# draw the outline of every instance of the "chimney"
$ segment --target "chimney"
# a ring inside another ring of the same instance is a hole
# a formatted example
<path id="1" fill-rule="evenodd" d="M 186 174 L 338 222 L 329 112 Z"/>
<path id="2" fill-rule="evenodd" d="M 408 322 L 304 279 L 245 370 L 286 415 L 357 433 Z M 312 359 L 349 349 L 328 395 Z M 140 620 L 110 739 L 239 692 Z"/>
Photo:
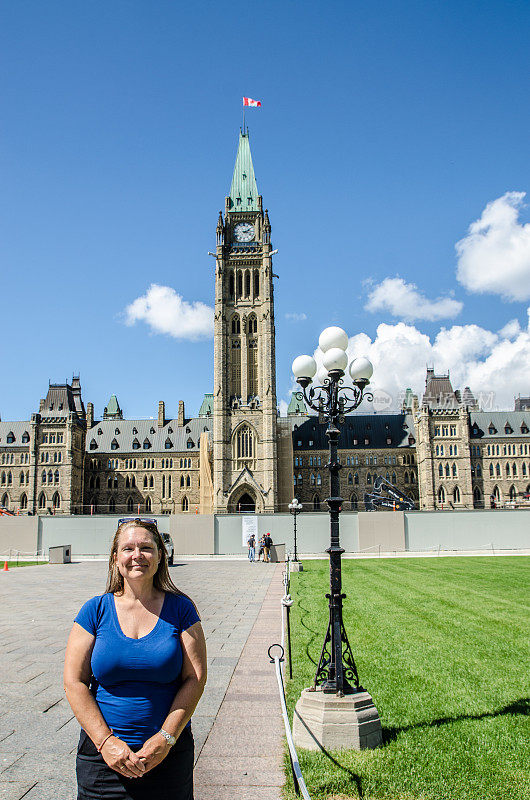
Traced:
<path id="1" fill-rule="evenodd" d="M 164 401 L 159 401 L 158 408 L 158 427 L 160 428 L 164 427 L 165 423 L 165 406 Z"/>
<path id="2" fill-rule="evenodd" d="M 178 425 L 179 427 L 183 427 L 185 422 L 185 414 L 184 401 L 180 399 L 178 406 Z"/>
<path id="3" fill-rule="evenodd" d="M 93 403 L 89 402 L 87 404 L 87 411 L 86 415 L 87 425 L 87 429 L 90 429 L 94 424 L 94 407 Z"/>

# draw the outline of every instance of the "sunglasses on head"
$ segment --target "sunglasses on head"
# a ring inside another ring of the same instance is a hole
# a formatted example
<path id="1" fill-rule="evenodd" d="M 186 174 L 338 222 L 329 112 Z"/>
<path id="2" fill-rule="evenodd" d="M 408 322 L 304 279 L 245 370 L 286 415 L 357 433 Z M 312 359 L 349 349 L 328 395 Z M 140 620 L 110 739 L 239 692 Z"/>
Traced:
<path id="1" fill-rule="evenodd" d="M 138 523 L 149 524 L 157 528 L 157 521 L 154 519 L 148 518 L 132 517 L 124 518 L 118 519 L 118 526 L 125 523 L 130 522 L 134 522 Z"/>

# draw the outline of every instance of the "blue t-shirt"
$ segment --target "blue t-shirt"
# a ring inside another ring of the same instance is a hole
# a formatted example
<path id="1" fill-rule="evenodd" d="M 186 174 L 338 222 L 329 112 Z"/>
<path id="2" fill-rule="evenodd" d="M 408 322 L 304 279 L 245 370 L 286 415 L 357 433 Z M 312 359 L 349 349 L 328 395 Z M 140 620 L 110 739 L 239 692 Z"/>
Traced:
<path id="1" fill-rule="evenodd" d="M 96 637 L 91 658 L 92 673 L 91 690 L 105 720 L 114 733 L 132 748 L 138 748 L 161 728 L 181 683 L 181 673 L 183 660 L 180 634 L 200 619 L 193 604 L 187 597 L 166 592 L 159 618 L 153 630 L 148 634 L 138 639 L 127 637 L 120 628 L 113 594 L 109 593 L 94 597 L 85 603 L 74 620 L 88 632 Z"/>

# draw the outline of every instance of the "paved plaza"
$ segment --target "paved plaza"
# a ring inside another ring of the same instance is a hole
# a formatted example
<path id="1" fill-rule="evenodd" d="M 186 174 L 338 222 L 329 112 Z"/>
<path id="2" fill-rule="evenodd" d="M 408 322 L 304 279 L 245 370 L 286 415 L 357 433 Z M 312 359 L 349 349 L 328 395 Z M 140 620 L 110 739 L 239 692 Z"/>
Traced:
<path id="1" fill-rule="evenodd" d="M 207 687 L 192 720 L 196 746 L 196 800 L 256 797 L 265 800 L 279 800 L 281 783 L 282 725 L 274 671 L 266 656 L 268 645 L 278 640 L 280 625 L 281 565 L 251 564 L 241 561 L 193 562 L 171 568 L 173 581 L 197 602 L 207 639 L 209 674 Z M 63 694 L 62 675 L 65 644 L 75 614 L 86 599 L 105 590 L 106 563 L 86 562 L 67 565 L 48 565 L 14 569 L 0 575 L 0 664 L 1 676 L 0 723 L 0 800 L 74 800 L 76 796 L 75 777 L 75 753 L 80 729 Z M 268 758 L 260 762 L 264 745 Z"/>

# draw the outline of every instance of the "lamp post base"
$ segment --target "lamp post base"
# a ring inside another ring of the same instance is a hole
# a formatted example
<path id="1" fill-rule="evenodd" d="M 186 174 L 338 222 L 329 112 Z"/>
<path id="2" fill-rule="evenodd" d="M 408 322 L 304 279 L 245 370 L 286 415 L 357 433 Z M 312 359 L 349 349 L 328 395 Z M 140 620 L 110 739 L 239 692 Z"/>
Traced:
<path id="1" fill-rule="evenodd" d="M 364 691 L 339 697 L 334 694 L 326 694 L 319 690 L 313 691 L 304 688 L 296 705 L 293 720 L 293 737 L 295 746 L 311 750 L 335 750 L 339 749 L 360 750 L 382 746 L 382 729 L 378 713 L 370 694 Z"/>
<path id="2" fill-rule="evenodd" d="M 301 562 L 297 561 L 291 561 L 290 566 L 290 571 L 293 572 L 302 572 L 303 570 L 303 566 Z"/>

